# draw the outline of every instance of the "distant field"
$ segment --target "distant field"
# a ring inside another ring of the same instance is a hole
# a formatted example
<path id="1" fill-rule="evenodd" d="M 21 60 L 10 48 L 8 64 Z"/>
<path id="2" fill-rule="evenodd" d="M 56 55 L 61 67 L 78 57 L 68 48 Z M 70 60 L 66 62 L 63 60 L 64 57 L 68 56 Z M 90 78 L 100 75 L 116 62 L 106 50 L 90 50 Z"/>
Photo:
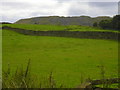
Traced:
<path id="1" fill-rule="evenodd" d="M 58 37 L 38 36 L 27 36 L 11 31 L 7 30 L 3 30 L 2 40 L 3 40 L 2 44 L 3 54 L 3 65 L 3 70 L 7 70 L 8 64 L 10 65 L 12 71 L 15 71 L 17 67 L 21 67 L 25 68 L 29 59 L 31 60 L 31 70 L 33 75 L 36 75 L 41 78 L 44 77 L 48 77 L 51 71 L 53 72 L 53 76 L 55 79 L 58 85 L 62 84 L 66 86 L 67 87 L 74 87 L 80 84 L 81 76 L 85 78 L 84 79 L 89 77 L 93 79 L 98 79 L 102 76 L 100 74 L 100 70 L 99 66 L 102 65 L 105 67 L 105 77 L 113 77 L 118 77 L 118 42 L 114 41 L 105 40 L 89 39 L 84 39 L 68 38 Z M 24 25 L 10 24 L 11 27 L 21 28 L 25 29 L 36 30 L 62 30 L 66 29 L 66 26 L 62 26 L 36 25 Z M 79 30 L 83 30 L 88 28 L 87 27 L 83 29 L 84 26 L 67 26 L 67 28 L 74 28 L 79 27 Z M 89 28 L 89 30 L 93 30 L 92 27 Z"/>
<path id="2" fill-rule="evenodd" d="M 26 24 L 5 24 L 2 26 L 10 26 L 11 27 L 24 29 L 38 31 L 59 31 L 63 30 L 76 31 L 99 31 L 112 32 L 119 32 L 117 31 L 109 30 L 105 30 L 98 28 L 86 26 L 74 25 L 63 26 L 61 25 L 40 25 Z"/>

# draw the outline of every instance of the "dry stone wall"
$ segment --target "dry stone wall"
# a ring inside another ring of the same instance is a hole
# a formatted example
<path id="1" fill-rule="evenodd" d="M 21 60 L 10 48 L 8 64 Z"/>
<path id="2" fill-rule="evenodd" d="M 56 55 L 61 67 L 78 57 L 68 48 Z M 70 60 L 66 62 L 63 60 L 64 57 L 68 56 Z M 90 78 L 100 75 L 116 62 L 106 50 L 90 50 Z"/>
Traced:
<path id="1" fill-rule="evenodd" d="M 22 34 L 26 35 L 39 36 L 50 36 L 65 37 L 69 37 L 78 38 L 93 39 L 103 39 L 114 40 L 119 41 L 119 39 L 120 33 L 114 32 L 106 32 L 102 31 L 104 32 L 98 31 L 39 31 L 27 30 L 18 28 L 14 28 L 6 26 L 2 27 L 2 29 L 5 29 L 15 31 Z"/>

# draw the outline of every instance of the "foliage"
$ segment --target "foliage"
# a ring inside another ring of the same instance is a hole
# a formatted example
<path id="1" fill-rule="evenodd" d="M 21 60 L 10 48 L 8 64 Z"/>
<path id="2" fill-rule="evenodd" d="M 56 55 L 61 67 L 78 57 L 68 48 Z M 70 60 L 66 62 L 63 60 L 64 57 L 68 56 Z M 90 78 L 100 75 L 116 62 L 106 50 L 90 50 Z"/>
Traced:
<path id="1" fill-rule="evenodd" d="M 98 27 L 98 23 L 96 21 L 94 24 L 93 22 L 93 27 Z"/>
<path id="2" fill-rule="evenodd" d="M 120 30 L 120 15 L 115 15 L 117 16 L 114 16 L 112 20 L 103 20 L 99 22 L 99 26 L 104 29 L 111 29 L 116 30 Z"/>
<path id="3" fill-rule="evenodd" d="M 119 30 L 120 30 L 120 15 L 115 15 L 117 16 L 114 16 L 112 21 L 113 25 L 113 28 Z"/>
<path id="4" fill-rule="evenodd" d="M 100 27 L 104 29 L 111 29 L 112 27 L 111 28 L 112 24 L 112 20 L 102 20 L 99 24 Z"/>

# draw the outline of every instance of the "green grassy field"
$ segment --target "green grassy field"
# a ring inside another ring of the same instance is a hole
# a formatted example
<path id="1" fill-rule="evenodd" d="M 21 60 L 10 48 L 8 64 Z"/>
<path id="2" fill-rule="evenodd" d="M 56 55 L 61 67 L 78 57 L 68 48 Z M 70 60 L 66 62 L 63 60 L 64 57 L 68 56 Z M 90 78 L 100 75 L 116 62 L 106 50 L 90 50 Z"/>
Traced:
<path id="1" fill-rule="evenodd" d="M 19 34 L 15 32 L 7 30 L 3 30 L 2 37 L 3 43 L 2 41 L 3 57 L 3 70 L 6 70 L 8 67 L 8 63 L 10 66 L 12 71 L 15 71 L 17 67 L 21 67 L 25 68 L 29 59 L 31 60 L 31 69 L 32 75 L 36 75 L 40 78 L 47 77 L 49 76 L 50 72 L 53 72 L 53 76 L 58 86 L 61 84 L 65 85 L 67 87 L 75 87 L 79 85 L 81 81 L 81 75 L 85 80 L 85 78 L 100 79 L 101 75 L 100 74 L 100 70 L 99 66 L 102 65 L 105 67 L 105 76 L 106 78 L 110 78 L 117 77 L 118 75 L 117 70 L 118 72 L 118 42 L 114 41 L 105 40 L 91 39 L 82 39 L 70 38 L 58 37 L 38 36 L 31 36 Z M 54 30 L 58 29 L 60 30 L 64 29 L 64 27 L 59 28 L 59 26 L 55 26 L 50 29 L 51 31 L 54 27 L 55 28 Z M 26 25 L 22 28 L 26 29 L 29 29 L 29 26 Z M 47 27 L 43 25 L 44 26 L 40 28 L 44 28 L 46 30 L 51 27 Z M 30 27 L 30 29 L 36 29 L 31 27 Z M 18 27 L 18 26 L 19 25 L 15 26 Z M 41 30 L 43 29 L 38 29 Z"/>
<path id="2" fill-rule="evenodd" d="M 0 30 L 0 82 L 2 81 L 2 30 Z M 2 83 L 0 83 L 0 84 L 1 84 Z"/>
<path id="3" fill-rule="evenodd" d="M 63 30 L 74 31 L 99 31 L 112 32 L 119 32 L 117 31 L 109 30 L 105 30 L 98 28 L 86 26 L 74 25 L 63 26 L 61 25 L 40 25 L 26 24 L 3 24 L 3 26 L 9 26 L 15 28 L 20 28 L 28 30 L 41 31 L 58 31 L 59 29 L 59 31 Z"/>

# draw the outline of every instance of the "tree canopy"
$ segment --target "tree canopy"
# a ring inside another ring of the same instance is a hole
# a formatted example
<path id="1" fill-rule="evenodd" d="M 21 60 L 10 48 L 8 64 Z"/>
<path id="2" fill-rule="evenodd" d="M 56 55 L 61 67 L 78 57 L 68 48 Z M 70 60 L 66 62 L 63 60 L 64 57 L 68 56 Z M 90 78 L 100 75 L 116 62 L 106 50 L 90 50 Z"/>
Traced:
<path id="1" fill-rule="evenodd" d="M 114 16 L 112 19 L 106 20 L 108 19 L 104 20 L 102 20 L 99 22 L 99 26 L 98 24 L 97 26 L 102 28 L 104 29 L 107 29 L 120 30 L 120 15 L 118 15 Z M 96 26 L 96 22 L 95 24 L 94 22 L 93 26 Z"/>

